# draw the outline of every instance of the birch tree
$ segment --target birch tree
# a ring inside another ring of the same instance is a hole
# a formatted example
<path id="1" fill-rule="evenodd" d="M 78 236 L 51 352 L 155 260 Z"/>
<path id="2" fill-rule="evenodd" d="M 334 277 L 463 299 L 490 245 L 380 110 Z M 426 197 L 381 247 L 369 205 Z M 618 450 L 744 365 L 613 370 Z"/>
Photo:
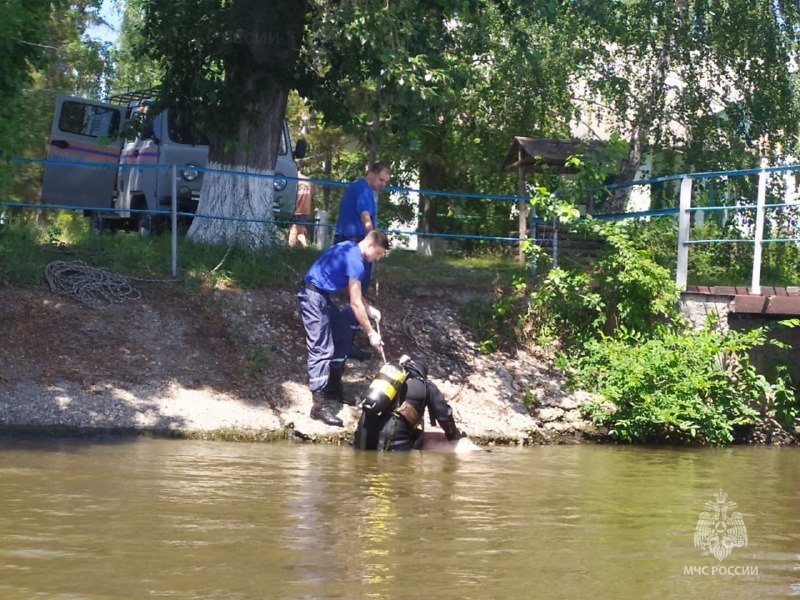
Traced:
<path id="1" fill-rule="evenodd" d="M 758 158 L 792 150 L 796 143 L 800 113 L 796 91 L 796 60 L 800 22 L 797 3 L 784 0 L 710 0 L 669 2 L 661 0 L 617 0 L 597 3 L 579 2 L 562 3 L 562 17 L 570 23 L 587 52 L 575 74 L 576 89 L 584 91 L 576 103 L 584 113 L 584 122 L 599 131 L 617 130 L 629 144 L 630 152 L 620 168 L 618 181 L 633 181 L 644 157 L 657 153 L 683 157 L 683 163 L 668 162 L 656 167 L 668 173 L 677 168 L 711 170 L 758 165 Z M 626 194 L 618 193 L 607 210 L 622 211 Z"/>

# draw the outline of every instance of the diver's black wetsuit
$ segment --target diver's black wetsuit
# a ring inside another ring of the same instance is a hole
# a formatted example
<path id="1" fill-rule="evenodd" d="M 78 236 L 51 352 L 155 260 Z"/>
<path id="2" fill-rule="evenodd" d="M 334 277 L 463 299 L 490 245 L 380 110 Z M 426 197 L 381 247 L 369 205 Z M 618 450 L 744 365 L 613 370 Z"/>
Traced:
<path id="1" fill-rule="evenodd" d="M 422 440 L 424 411 L 427 406 L 431 422 L 437 421 L 444 431 L 448 439 L 458 439 L 465 436 L 455 425 L 452 410 L 437 387 L 425 378 L 427 369 L 423 364 L 420 369 L 407 369 L 408 376 L 400 391 L 399 397 L 394 410 L 378 415 L 363 411 L 356 430 L 355 441 L 356 447 L 366 450 L 403 451 L 419 448 Z"/>

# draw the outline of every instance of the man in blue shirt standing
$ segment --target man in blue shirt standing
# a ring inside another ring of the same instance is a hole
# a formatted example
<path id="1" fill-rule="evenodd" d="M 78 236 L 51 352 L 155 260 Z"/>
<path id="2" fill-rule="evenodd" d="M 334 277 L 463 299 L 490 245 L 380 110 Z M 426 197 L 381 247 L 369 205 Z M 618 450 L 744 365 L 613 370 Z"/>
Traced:
<path id="1" fill-rule="evenodd" d="M 338 216 L 334 233 L 333 243 L 337 244 L 343 241 L 352 241 L 359 242 L 371 231 L 377 229 L 377 194 L 388 184 L 390 177 L 390 169 L 385 163 L 377 162 L 372 164 L 366 176 L 348 185 L 345 190 L 340 203 Z M 351 343 L 350 358 L 361 360 L 369 359 L 369 352 Z M 363 282 L 362 293 L 367 293 L 371 277 L 372 264 L 367 264 L 365 276 Z M 351 333 L 354 340 L 357 328 Z"/>
<path id="2" fill-rule="evenodd" d="M 347 186 L 341 200 L 333 240 L 334 244 L 347 240 L 359 242 L 365 237 L 368 232 L 376 229 L 377 209 L 376 195 L 388 184 L 390 177 L 389 167 L 384 163 L 376 162 L 370 168 L 366 176 L 354 182 Z"/>
<path id="3" fill-rule="evenodd" d="M 381 335 L 370 321 L 380 322 L 381 314 L 377 309 L 369 305 L 363 295 L 363 283 L 368 272 L 367 267 L 374 261 L 380 260 L 390 248 L 389 238 L 382 231 L 372 230 L 359 242 L 347 241 L 332 245 L 317 258 L 305 275 L 298 294 L 301 316 L 306 333 L 308 382 L 312 395 L 311 417 L 327 424 L 342 427 L 344 422 L 336 415 L 345 401 L 342 386 L 344 363 L 353 341 L 352 326 L 360 326 L 367 335 L 371 346 L 379 349 L 382 345 Z M 333 294 L 347 290 L 348 304 L 341 310 L 333 300 Z"/>

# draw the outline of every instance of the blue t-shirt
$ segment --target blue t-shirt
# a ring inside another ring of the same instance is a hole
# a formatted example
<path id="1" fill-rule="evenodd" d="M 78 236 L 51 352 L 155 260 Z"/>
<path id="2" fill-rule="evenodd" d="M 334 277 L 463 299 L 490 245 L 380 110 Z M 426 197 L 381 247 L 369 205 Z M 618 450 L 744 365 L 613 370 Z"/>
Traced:
<path id="1" fill-rule="evenodd" d="M 361 221 L 361 212 L 369 212 L 374 227 L 376 227 L 376 213 L 377 209 L 374 192 L 365 179 L 361 178 L 347 186 L 341 200 L 334 234 L 347 238 L 363 239 L 367 234 Z"/>
<path id="2" fill-rule="evenodd" d="M 365 288 L 365 276 L 367 272 L 366 266 L 368 262 L 363 257 L 357 243 L 352 241 L 347 241 L 331 246 L 320 255 L 311 266 L 304 277 L 304 281 L 313 285 L 323 291 L 333 293 L 347 288 L 349 277 L 359 279 L 362 283 L 362 288 Z"/>

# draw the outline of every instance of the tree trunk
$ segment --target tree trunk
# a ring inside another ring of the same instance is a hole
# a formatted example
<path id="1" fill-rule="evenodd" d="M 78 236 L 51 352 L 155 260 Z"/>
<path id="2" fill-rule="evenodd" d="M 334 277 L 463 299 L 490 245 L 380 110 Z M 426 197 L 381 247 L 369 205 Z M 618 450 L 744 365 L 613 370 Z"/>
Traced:
<path id="1" fill-rule="evenodd" d="M 436 190 L 445 188 L 446 161 L 443 148 L 445 136 L 439 126 L 431 125 L 423 128 L 421 154 L 422 158 L 420 166 L 420 189 Z M 427 233 L 435 232 L 437 209 L 443 202 L 443 197 L 427 195 L 422 195 L 422 216 L 420 220 L 418 230 Z M 428 236 L 419 236 L 418 251 L 424 256 L 433 256 L 436 238 Z"/>
<path id="2" fill-rule="evenodd" d="M 642 152 L 643 138 L 646 134 L 646 127 L 640 124 L 632 131 L 629 140 L 629 151 L 628 155 L 622 162 L 618 175 L 618 183 L 635 181 L 634 180 L 642 160 Z M 609 208 L 609 212 L 614 213 L 620 213 L 625 211 L 626 205 L 630 195 L 631 187 L 622 187 L 615 189 Z"/>
<path id="3" fill-rule="evenodd" d="M 228 243 L 235 243 L 254 250 L 274 246 L 277 239 L 277 229 L 274 222 L 272 178 L 266 177 L 273 173 L 251 169 L 248 174 L 208 173 L 203 185 L 203 194 L 198 214 L 194 219 L 187 235 L 193 241 L 210 244 L 223 242 Z M 211 162 L 208 166 L 212 169 L 229 169 L 229 166 Z"/>
<path id="4" fill-rule="evenodd" d="M 667 78 L 669 71 L 670 57 L 666 49 L 673 47 L 673 35 L 670 30 L 662 46 L 662 51 L 650 72 L 649 87 L 649 93 L 641 98 L 637 114 L 629 139 L 629 154 L 623 161 L 619 172 L 618 183 L 634 181 L 648 144 L 648 133 L 654 129 L 654 122 L 656 115 L 667 114 L 665 103 Z M 624 212 L 631 192 L 631 187 L 624 187 L 615 189 L 610 208 L 611 212 Z"/>
<path id="5" fill-rule="evenodd" d="M 209 168 L 226 172 L 209 172 L 204 175 L 203 187 L 197 213 L 187 234 L 188 238 L 200 243 L 237 243 L 254 250 L 274 246 L 278 239 L 273 209 L 274 192 L 273 183 L 274 168 L 281 138 L 287 98 L 287 92 L 276 90 L 265 95 L 257 105 L 252 108 L 253 112 L 266 116 L 261 123 L 253 123 L 244 120 L 240 122 L 237 143 L 233 147 L 226 149 L 224 140 L 216 139 L 212 141 L 209 152 Z"/>
<path id="6" fill-rule="evenodd" d="M 237 243 L 254 250 L 273 246 L 279 243 L 273 209 L 274 197 L 273 176 L 281 141 L 288 94 L 301 42 L 307 6 L 307 0 L 286 0 L 274 3 L 265 3 L 261 0 L 243 0 L 230 5 L 238 43 L 236 55 L 225 62 L 225 86 L 240 93 L 246 105 L 238 116 L 238 127 L 233 131 L 212 135 L 209 151 L 209 167 L 225 173 L 206 173 L 197 214 L 187 234 L 190 239 L 203 243 Z"/>

